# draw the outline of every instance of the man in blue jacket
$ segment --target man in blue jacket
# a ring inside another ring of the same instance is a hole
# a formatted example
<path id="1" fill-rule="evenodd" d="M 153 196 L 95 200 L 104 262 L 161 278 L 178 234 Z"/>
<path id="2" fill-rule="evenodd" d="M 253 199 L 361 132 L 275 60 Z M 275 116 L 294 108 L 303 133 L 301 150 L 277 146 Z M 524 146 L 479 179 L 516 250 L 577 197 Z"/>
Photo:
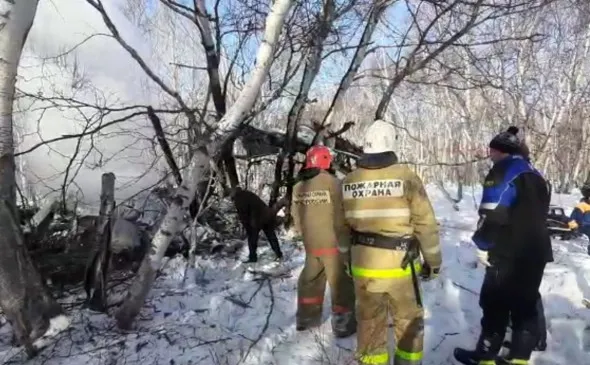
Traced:
<path id="1" fill-rule="evenodd" d="M 487 268 L 480 296 L 480 305 L 483 311 L 481 322 L 482 330 L 474 351 L 459 348 L 455 349 L 455 358 L 464 364 L 481 365 L 512 364 L 527 364 L 531 354 L 539 339 L 539 314 L 537 308 L 538 292 L 546 263 L 552 260 L 551 242 L 546 225 L 550 196 L 545 178 L 522 156 L 521 143 L 516 134 L 518 129 L 513 127 L 493 138 L 490 144 L 490 158 L 494 164 L 485 179 L 482 199 L 479 210 L 480 219 L 473 240 L 477 247 L 479 261 Z M 501 348 L 509 319 L 512 323 L 512 343 L 507 359 L 498 359 L 497 355 Z"/>

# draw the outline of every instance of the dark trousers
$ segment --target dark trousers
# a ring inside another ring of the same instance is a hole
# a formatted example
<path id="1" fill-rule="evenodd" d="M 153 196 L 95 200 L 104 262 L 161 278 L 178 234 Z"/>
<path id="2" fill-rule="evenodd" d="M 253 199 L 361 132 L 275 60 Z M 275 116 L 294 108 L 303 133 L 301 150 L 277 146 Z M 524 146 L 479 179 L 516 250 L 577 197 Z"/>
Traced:
<path id="1" fill-rule="evenodd" d="M 274 229 L 275 228 L 270 225 L 257 229 L 255 228 L 246 229 L 248 237 L 249 259 L 251 261 L 257 261 L 257 250 L 259 235 L 261 229 L 265 234 L 270 244 L 271 248 L 277 257 L 281 258 L 282 254 L 281 250 L 279 246 L 279 242 Z"/>
<path id="2" fill-rule="evenodd" d="M 544 350 L 544 346 L 546 345 L 547 335 L 546 319 L 544 311 L 544 307 L 540 293 L 538 293 L 537 304 L 536 304 L 538 320 L 538 341 L 537 345 L 538 345 L 540 350 Z"/>
<path id="3" fill-rule="evenodd" d="M 518 359 L 529 359 L 541 333 L 540 323 L 538 302 L 540 298 L 539 293 L 539 288 L 542 280 L 545 263 L 521 263 L 521 265 L 513 265 L 505 267 L 498 265 L 486 269 L 486 272 L 480 295 L 480 306 L 484 312 L 481 322 L 483 337 L 504 338 L 509 321 L 511 322 L 513 333 L 510 357 Z"/>
<path id="4" fill-rule="evenodd" d="M 546 322 L 546 318 L 544 312 L 544 308 L 542 300 L 540 293 L 538 293 L 536 306 L 537 308 L 538 330 L 538 335 L 537 350 L 544 351 L 546 345 L 547 333 Z M 512 328 L 512 324 L 510 323 L 510 327 Z"/>

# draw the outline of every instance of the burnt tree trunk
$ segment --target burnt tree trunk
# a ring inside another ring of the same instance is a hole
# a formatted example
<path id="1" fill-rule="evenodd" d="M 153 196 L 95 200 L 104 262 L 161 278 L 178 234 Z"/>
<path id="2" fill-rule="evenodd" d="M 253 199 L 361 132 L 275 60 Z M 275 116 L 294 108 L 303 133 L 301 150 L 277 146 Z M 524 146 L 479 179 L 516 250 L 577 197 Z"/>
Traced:
<path id="1" fill-rule="evenodd" d="M 182 176 L 179 168 L 174 158 L 174 156 L 170 146 L 166 138 L 159 118 L 155 113 L 151 105 L 148 109 L 148 116 L 154 129 L 157 139 L 178 186 L 182 183 Z M 201 183 L 197 185 L 197 193 L 194 199 L 189 206 L 189 211 L 191 218 L 195 219 L 201 201 L 206 199 L 211 195 L 205 193 L 205 187 Z M 203 192 L 202 196 L 199 192 Z"/>
<path id="2" fill-rule="evenodd" d="M 147 113 L 155 132 L 157 140 L 174 177 L 178 185 L 182 184 L 182 179 L 180 171 L 176 162 L 171 148 L 165 136 L 159 117 L 155 113 L 154 109 L 150 105 L 147 109 Z"/>
<path id="3" fill-rule="evenodd" d="M 275 205 L 278 199 L 280 188 L 286 180 L 287 183 L 287 194 L 288 202 L 286 208 L 286 216 L 289 217 L 291 198 L 293 187 L 293 178 L 295 167 L 295 163 L 294 159 L 296 152 L 297 136 L 298 124 L 307 102 L 310 89 L 320 69 L 322 61 L 322 54 L 324 43 L 330 32 L 334 18 L 335 10 L 335 5 L 333 0 L 325 0 L 323 10 L 323 14 L 319 21 L 316 31 L 311 32 L 309 40 L 311 44 L 311 52 L 306 62 L 299 91 L 288 115 L 287 127 L 285 145 L 277 159 L 275 167 L 275 179 L 269 202 L 269 206 Z M 284 160 L 288 156 L 288 168 L 286 177 L 283 180 L 283 172 Z"/>
<path id="4" fill-rule="evenodd" d="M 114 195 L 115 185 L 115 175 L 112 173 L 106 173 L 102 175 L 102 185 L 101 190 L 99 215 L 97 225 L 97 233 L 95 239 L 95 246 L 92 257 L 86 270 L 85 287 L 87 295 L 87 300 L 86 305 L 92 310 L 102 312 L 106 312 L 107 306 L 107 300 L 106 287 L 111 254 L 112 219 L 112 215 L 115 205 Z"/>

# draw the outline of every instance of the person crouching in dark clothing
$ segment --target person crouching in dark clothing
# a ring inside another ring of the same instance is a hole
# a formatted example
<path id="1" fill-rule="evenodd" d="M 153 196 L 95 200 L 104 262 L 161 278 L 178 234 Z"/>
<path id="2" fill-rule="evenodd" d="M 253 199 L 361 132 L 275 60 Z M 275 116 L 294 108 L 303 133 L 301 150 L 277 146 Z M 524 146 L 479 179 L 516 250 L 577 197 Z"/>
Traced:
<path id="1" fill-rule="evenodd" d="M 551 243 L 546 224 L 550 197 L 545 179 L 534 167 L 521 156 L 521 143 L 512 129 L 495 136 L 490 143 L 490 155 L 493 165 L 485 180 L 482 199 L 479 210 L 480 219 L 472 240 L 476 243 L 479 261 L 487 268 L 480 295 L 480 305 L 483 311 L 481 322 L 482 329 L 475 350 L 455 349 L 455 358 L 466 364 L 494 364 L 502 345 L 509 319 L 512 323 L 512 342 L 508 358 L 509 363 L 527 364 L 531 354 L 539 339 L 539 315 L 537 307 L 540 285 L 546 263 L 552 259 Z"/>
<path id="2" fill-rule="evenodd" d="M 247 234 L 248 238 L 249 258 L 245 263 L 252 263 L 257 262 L 257 250 L 259 234 L 261 230 L 264 232 L 277 259 L 278 260 L 282 259 L 283 255 L 279 246 L 279 242 L 274 229 L 278 225 L 276 217 L 277 212 L 283 206 L 279 203 L 273 208 L 269 207 L 262 199 L 252 192 L 239 187 L 231 188 L 230 195 L 235 205 L 239 219 Z"/>

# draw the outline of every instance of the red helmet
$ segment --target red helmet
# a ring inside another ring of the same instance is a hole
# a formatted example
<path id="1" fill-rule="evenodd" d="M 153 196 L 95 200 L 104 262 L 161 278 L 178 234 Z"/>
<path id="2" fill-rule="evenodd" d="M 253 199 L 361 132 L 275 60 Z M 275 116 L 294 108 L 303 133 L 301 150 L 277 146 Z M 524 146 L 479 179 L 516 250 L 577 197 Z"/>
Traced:
<path id="1" fill-rule="evenodd" d="M 305 168 L 317 168 L 326 170 L 329 169 L 332 161 L 332 156 L 330 151 L 327 147 L 320 145 L 311 147 L 306 154 L 306 161 Z"/>

